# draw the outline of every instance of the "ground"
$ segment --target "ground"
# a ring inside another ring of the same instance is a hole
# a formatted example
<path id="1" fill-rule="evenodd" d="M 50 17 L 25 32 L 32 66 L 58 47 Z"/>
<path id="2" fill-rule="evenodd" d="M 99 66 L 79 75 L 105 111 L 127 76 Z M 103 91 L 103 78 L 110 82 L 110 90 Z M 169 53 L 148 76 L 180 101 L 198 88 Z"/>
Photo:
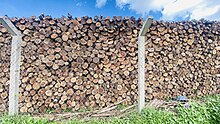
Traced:
<path id="1" fill-rule="evenodd" d="M 191 100 L 188 104 L 190 105 L 187 107 L 182 104 L 178 104 L 176 107 L 168 109 L 168 110 L 162 107 L 156 108 L 150 108 L 146 107 L 140 115 L 136 112 L 132 112 L 131 114 L 127 114 L 126 116 L 119 117 L 119 116 L 100 118 L 94 118 L 85 119 L 81 119 L 74 117 L 57 121 L 51 121 L 44 118 L 38 118 L 31 116 L 23 115 L 12 117 L 4 116 L 2 119 L 2 124 L 57 124 L 61 123 L 70 124 L 120 124 L 172 124 L 206 124 L 219 124 L 220 122 L 220 95 L 213 95 L 215 96 L 210 96 L 197 100 Z M 195 102 L 195 101 L 199 101 L 200 102 Z"/>

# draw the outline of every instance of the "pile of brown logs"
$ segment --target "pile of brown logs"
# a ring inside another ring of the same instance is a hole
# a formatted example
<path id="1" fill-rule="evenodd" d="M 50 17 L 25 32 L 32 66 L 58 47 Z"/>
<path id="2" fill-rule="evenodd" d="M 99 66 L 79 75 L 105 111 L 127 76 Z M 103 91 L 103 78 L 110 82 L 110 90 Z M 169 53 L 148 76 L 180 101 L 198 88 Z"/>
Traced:
<path id="1" fill-rule="evenodd" d="M 87 109 L 91 110 L 108 106 L 112 104 L 127 99 L 122 103 L 128 105 L 134 104 L 137 100 L 137 44 L 138 34 L 143 23 L 143 19 L 138 19 L 118 16 L 112 18 L 108 17 L 96 16 L 92 18 L 86 16 L 81 18 L 75 18 L 65 17 L 53 19 L 49 16 L 45 16 L 38 18 L 33 16 L 29 18 L 10 18 L 15 25 L 23 34 L 21 66 L 21 81 L 19 99 L 20 112 L 36 113 L 41 112 L 45 112 L 49 110 L 57 112 L 68 110 L 69 111 L 83 110 Z M 220 44 L 220 22 L 200 20 L 201 21 L 173 22 L 164 22 L 154 21 L 147 35 L 146 48 L 146 99 L 161 98 L 170 98 L 179 95 L 185 95 L 191 97 L 220 93 L 220 82 L 217 74 L 219 74 L 220 56 L 219 48 Z M 0 111 L 7 111 L 9 79 L 10 51 L 11 36 L 4 27 L 0 26 Z"/>
<path id="2" fill-rule="evenodd" d="M 202 20 L 198 21 L 192 20 L 194 21 L 172 22 L 160 22 L 154 21 L 147 36 L 146 47 L 146 68 L 146 72 L 147 98 L 151 99 L 155 97 L 158 98 L 171 98 L 178 95 L 182 95 L 190 97 L 204 96 L 203 95 L 220 93 L 220 76 L 217 74 L 220 74 L 220 67 L 219 69 L 220 61 L 220 22 Z"/>

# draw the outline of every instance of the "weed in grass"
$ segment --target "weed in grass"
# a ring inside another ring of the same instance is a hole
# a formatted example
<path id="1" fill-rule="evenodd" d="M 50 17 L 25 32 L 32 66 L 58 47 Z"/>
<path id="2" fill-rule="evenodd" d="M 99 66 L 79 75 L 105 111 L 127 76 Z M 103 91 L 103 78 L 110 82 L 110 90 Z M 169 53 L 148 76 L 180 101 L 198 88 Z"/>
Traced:
<path id="1" fill-rule="evenodd" d="M 45 111 L 45 113 L 49 114 L 54 113 L 55 110 L 51 108 L 47 108 Z"/>
<path id="2" fill-rule="evenodd" d="M 123 109 L 129 106 L 129 105 L 118 104 L 117 107 L 119 109 Z"/>
<path id="3" fill-rule="evenodd" d="M 88 112 L 90 110 L 87 108 L 81 108 L 76 112 Z"/>
<path id="4" fill-rule="evenodd" d="M 65 112 L 72 112 L 73 110 L 69 108 L 68 108 L 63 111 Z"/>

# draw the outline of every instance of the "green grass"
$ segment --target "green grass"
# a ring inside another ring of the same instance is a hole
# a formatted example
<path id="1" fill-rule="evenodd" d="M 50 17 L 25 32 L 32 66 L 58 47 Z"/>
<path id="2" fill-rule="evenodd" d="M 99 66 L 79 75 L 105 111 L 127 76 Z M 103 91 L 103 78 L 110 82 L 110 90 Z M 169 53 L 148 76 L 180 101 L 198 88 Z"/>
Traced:
<path id="1" fill-rule="evenodd" d="M 185 107 L 180 105 L 176 109 L 176 114 L 169 112 L 161 110 L 151 109 L 144 109 L 141 115 L 135 112 L 123 118 L 109 118 L 106 120 L 100 120 L 93 119 L 88 121 L 78 120 L 77 119 L 73 120 L 67 120 L 61 123 L 69 124 L 220 124 L 220 96 L 218 95 L 214 95 L 216 96 L 205 97 L 205 103 L 196 103 L 194 102 L 190 103 L 190 107 L 188 108 Z M 4 116 L 2 122 L 2 124 L 55 124 L 60 123 L 62 122 L 50 122 L 44 119 L 34 119 L 30 116 L 22 116 L 10 117 Z"/>
<path id="2" fill-rule="evenodd" d="M 33 118 L 30 116 L 24 115 L 26 116 L 22 115 L 24 116 L 16 116 L 12 117 L 4 116 L 2 119 L 2 123 L 0 124 L 50 124 L 49 121 L 48 121 L 45 119 L 37 119 Z"/>

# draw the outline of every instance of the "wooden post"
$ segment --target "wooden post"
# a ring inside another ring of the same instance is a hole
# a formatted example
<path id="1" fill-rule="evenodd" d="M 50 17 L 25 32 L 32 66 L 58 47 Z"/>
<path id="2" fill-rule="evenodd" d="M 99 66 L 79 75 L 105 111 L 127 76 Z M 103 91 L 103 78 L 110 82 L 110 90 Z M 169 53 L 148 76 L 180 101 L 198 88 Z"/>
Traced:
<path id="1" fill-rule="evenodd" d="M 152 17 L 148 17 L 147 21 L 144 24 L 139 34 L 138 41 L 138 113 L 140 114 L 145 105 L 145 39 L 146 41 L 145 36 L 153 20 L 153 18 Z"/>
<path id="2" fill-rule="evenodd" d="M 21 34 L 8 18 L 3 16 L 4 17 L 0 17 L 0 23 L 11 33 L 12 37 L 12 46 L 11 50 L 10 74 L 10 78 L 9 95 L 9 115 L 12 116 L 18 114 L 18 96 L 19 92 L 20 74 L 20 66 L 21 50 L 21 46 L 22 36 Z"/>

